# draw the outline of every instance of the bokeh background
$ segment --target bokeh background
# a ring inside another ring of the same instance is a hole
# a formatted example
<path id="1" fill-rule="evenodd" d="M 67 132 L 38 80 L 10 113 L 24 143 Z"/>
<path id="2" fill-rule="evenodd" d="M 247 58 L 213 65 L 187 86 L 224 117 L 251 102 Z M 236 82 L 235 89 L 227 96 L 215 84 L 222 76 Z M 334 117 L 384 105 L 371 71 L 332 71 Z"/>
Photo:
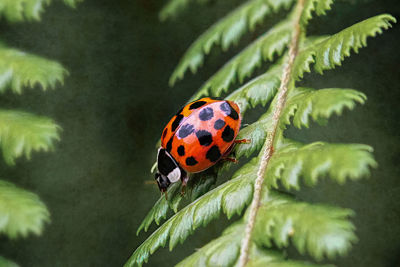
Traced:
<path id="1" fill-rule="evenodd" d="M 26 90 L 21 97 L 8 92 L 0 97 L 0 107 L 17 108 L 53 118 L 63 128 L 62 139 L 51 153 L 34 153 L 32 160 L 19 159 L 16 167 L 8 167 L 0 160 L 0 176 L 38 194 L 49 207 L 52 220 L 42 235 L 13 241 L 0 237 L 0 253 L 24 266 L 121 266 L 148 234 L 135 235 L 136 229 L 159 195 L 155 185 L 146 185 L 145 181 L 154 179 L 149 170 L 155 158 L 155 145 L 165 124 L 211 74 L 215 72 L 222 64 L 280 17 L 269 19 L 255 32 L 247 35 L 236 48 L 222 54 L 217 48 L 206 61 L 204 67 L 194 76 L 189 74 L 172 89 L 167 86 L 169 77 L 186 47 L 211 24 L 242 1 L 214 1 L 203 7 L 195 4 L 174 21 L 162 23 L 158 20 L 158 12 L 165 2 L 161 0 L 86 0 L 75 10 L 55 2 L 46 11 L 41 22 L 9 24 L 3 19 L 0 24 L 1 39 L 11 46 L 60 61 L 71 72 L 63 85 L 45 93 L 40 90 Z M 333 261 L 339 266 L 400 266 L 400 111 L 399 107 L 400 95 L 400 26 L 396 26 L 375 39 L 369 39 L 368 46 L 345 61 L 342 67 L 322 75 L 308 74 L 302 84 L 317 88 L 340 87 L 359 89 L 369 97 L 367 103 L 330 120 L 327 127 L 313 126 L 306 130 L 289 129 L 288 136 L 306 142 L 321 140 L 331 142 L 372 144 L 379 165 L 370 178 L 340 186 L 330 181 L 321 182 L 315 188 L 302 190 L 299 197 L 314 202 L 323 202 L 351 208 L 357 213 L 354 219 L 359 241 L 347 256 Z M 400 5 L 398 1 L 337 1 L 327 16 L 313 20 L 308 33 L 320 34 L 333 33 L 371 16 L 387 12 L 400 19 Z M 222 232 L 228 221 L 223 218 L 201 229 L 171 252 L 163 248 L 150 258 L 149 266 L 171 266 Z"/>

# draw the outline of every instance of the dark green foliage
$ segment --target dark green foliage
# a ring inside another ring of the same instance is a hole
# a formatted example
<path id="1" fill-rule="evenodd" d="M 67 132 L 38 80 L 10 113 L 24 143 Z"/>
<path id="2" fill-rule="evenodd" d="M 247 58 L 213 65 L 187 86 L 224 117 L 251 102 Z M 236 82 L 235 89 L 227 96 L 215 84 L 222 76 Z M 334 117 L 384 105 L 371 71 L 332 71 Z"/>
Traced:
<path id="1" fill-rule="evenodd" d="M 0 147 L 4 161 L 9 165 L 15 165 L 15 159 L 25 155 L 29 160 L 33 151 L 47 151 L 52 149 L 54 141 L 59 140 L 60 127 L 48 118 L 16 110 L 8 110 L 0 109 Z M 67 71 L 59 63 L 9 47 L 0 42 L 0 94 L 9 89 L 14 93 L 21 94 L 26 87 L 34 88 L 40 87 L 44 90 L 55 87 L 57 83 L 63 83 Z M 50 214 L 46 206 L 36 194 L 23 190 L 8 182 L 0 180 L 0 233 L 12 239 L 19 237 L 25 237 L 32 233 L 37 235 L 41 234 L 45 223 L 50 221 Z M 0 0 L 0 15 L 12 22 L 27 20 L 39 20 L 45 6 L 49 4 L 51 0 Z M 0 256 L 0 266 L 17 266 L 16 264 Z M 67 5 L 74 7 L 79 0 L 63 0 Z"/>
<path id="2" fill-rule="evenodd" d="M 313 69 L 318 73 L 340 66 L 342 61 L 353 51 L 358 52 L 359 48 L 366 46 L 367 37 L 374 37 L 396 21 L 392 16 L 385 14 L 366 19 L 333 35 L 306 37 L 306 25 L 314 15 L 324 15 L 333 2 L 329 0 L 306 0 L 300 19 L 302 34 L 289 85 L 287 99 L 279 120 L 279 125 L 274 144 L 274 150 L 266 170 L 262 201 L 255 224 L 248 266 L 295 266 L 314 266 L 310 263 L 288 260 L 281 251 L 272 251 L 273 248 L 280 249 L 293 245 L 300 254 L 308 255 L 318 261 L 345 255 L 357 239 L 350 218 L 354 214 L 351 210 L 320 204 L 302 202 L 289 195 L 276 191 L 281 189 L 293 192 L 301 189 L 301 185 L 314 186 L 321 178 L 328 178 L 342 185 L 349 179 L 356 180 L 369 176 L 370 168 L 378 166 L 372 155 L 373 150 L 369 145 L 355 144 L 338 144 L 322 142 L 304 144 L 284 138 L 284 131 L 290 125 L 300 128 L 310 126 L 310 120 L 325 126 L 332 114 L 341 115 L 345 108 L 352 110 L 357 103 L 363 104 L 367 97 L 361 92 L 351 89 L 337 88 L 315 89 L 296 86 L 296 82 L 302 79 L 305 72 L 309 72 Z M 292 35 L 294 19 L 292 10 L 286 17 L 230 60 L 200 88 L 193 98 L 197 98 L 204 95 L 221 96 L 228 91 L 233 83 L 243 83 L 246 77 L 250 77 L 256 67 L 267 61 L 274 62 L 265 73 L 254 78 L 225 97 L 238 103 L 243 114 L 249 109 L 257 106 L 270 104 L 268 110 L 254 122 L 241 130 L 238 138 L 251 139 L 251 144 L 235 146 L 234 151 L 237 158 L 244 156 L 250 157 L 250 161 L 239 168 L 228 181 L 212 189 L 207 185 L 213 185 L 215 177 L 206 179 L 202 183 L 197 180 L 190 186 L 195 192 L 197 184 L 205 184 L 187 206 L 179 209 L 178 187 L 174 185 L 167 193 L 172 196 L 168 201 L 160 199 L 146 217 L 139 229 L 147 229 L 154 220 L 158 225 L 162 218 L 166 218 L 169 207 L 175 213 L 135 250 L 125 266 L 142 265 L 160 247 L 165 247 L 168 241 L 170 250 L 183 241 L 199 227 L 207 224 L 223 213 L 229 218 L 236 214 L 244 216 L 226 229 L 220 237 L 212 241 L 181 262 L 177 266 L 235 266 L 239 257 L 240 248 L 249 210 L 244 211 L 252 199 L 254 183 L 262 157 L 262 152 L 266 137 L 271 130 L 272 115 L 277 104 L 277 93 L 287 58 L 285 51 Z M 260 19 L 257 15 L 267 16 L 272 1 L 249 1 L 215 24 L 192 45 L 179 64 L 171 78 L 171 82 L 183 77 L 185 70 L 189 68 L 195 72 L 214 44 L 221 44 L 224 51 L 257 23 Z M 161 14 L 161 18 L 167 18 L 177 11 L 177 6 L 184 7 L 190 1 L 172 1 Z M 234 35 L 229 23 L 235 16 L 241 23 Z M 266 9 L 259 14 L 249 7 L 253 5 L 265 5 Z M 214 168 L 220 177 L 229 164 L 222 164 Z M 292 1 L 276 1 L 280 6 L 289 7 Z"/>

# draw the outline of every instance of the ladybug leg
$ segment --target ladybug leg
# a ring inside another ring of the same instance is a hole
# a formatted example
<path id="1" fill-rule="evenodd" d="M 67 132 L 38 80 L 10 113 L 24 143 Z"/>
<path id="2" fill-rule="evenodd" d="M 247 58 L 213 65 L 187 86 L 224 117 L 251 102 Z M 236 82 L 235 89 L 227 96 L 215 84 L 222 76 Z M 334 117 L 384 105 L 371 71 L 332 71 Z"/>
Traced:
<path id="1" fill-rule="evenodd" d="M 240 139 L 238 140 L 234 140 L 234 143 L 237 144 L 247 144 L 251 143 L 251 139 Z"/>
<path id="2" fill-rule="evenodd" d="M 238 163 L 238 160 L 236 158 L 230 157 L 226 157 L 221 159 L 224 161 L 227 161 L 232 162 L 236 164 Z"/>
<path id="3" fill-rule="evenodd" d="M 161 192 L 161 196 L 164 194 L 166 200 L 168 200 L 168 194 L 166 189 L 165 191 L 163 191 Z"/>
<path id="4" fill-rule="evenodd" d="M 189 177 L 186 171 L 184 171 L 181 167 L 181 176 L 180 178 L 182 182 L 181 189 L 181 195 L 182 197 L 185 193 L 185 191 Z"/>
<path id="5" fill-rule="evenodd" d="M 188 176 L 187 176 L 183 178 L 182 181 L 181 192 L 181 196 L 185 195 L 185 191 L 187 184 L 188 180 L 189 180 Z"/>

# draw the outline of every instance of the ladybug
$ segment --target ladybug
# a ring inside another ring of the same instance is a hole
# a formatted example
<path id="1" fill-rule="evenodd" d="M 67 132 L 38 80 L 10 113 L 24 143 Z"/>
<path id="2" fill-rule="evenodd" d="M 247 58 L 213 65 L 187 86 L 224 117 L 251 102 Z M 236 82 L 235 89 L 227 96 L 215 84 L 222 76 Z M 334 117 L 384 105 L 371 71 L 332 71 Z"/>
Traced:
<path id="1" fill-rule="evenodd" d="M 186 105 L 173 116 L 163 130 L 161 138 L 161 146 L 158 150 L 157 159 L 158 172 L 154 175 L 160 191 L 165 193 L 170 184 L 182 180 L 182 194 L 188 180 L 188 173 L 195 173 L 203 171 L 214 165 L 222 159 L 236 162 L 236 160 L 228 157 L 235 143 L 248 143 L 248 140 L 235 140 L 241 125 L 241 119 L 240 110 L 237 104 L 232 101 L 224 100 L 217 100 L 209 98 L 203 98 Z"/>

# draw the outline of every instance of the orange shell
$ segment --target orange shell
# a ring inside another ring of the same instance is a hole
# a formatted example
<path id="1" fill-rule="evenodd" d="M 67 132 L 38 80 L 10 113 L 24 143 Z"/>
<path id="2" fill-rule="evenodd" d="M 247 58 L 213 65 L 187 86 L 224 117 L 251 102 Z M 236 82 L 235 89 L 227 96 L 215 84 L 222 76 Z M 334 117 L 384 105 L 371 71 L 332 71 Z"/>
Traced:
<path id="1" fill-rule="evenodd" d="M 225 100 L 214 100 L 210 98 L 202 98 L 187 105 L 174 116 L 169 122 L 164 129 L 161 140 L 161 146 L 166 149 L 184 170 L 191 173 L 200 172 L 212 166 L 228 152 L 239 131 L 241 123 L 240 111 L 238 105 L 231 101 Z M 229 106 L 230 108 L 231 115 L 227 114 L 226 110 Z M 211 115 L 205 117 L 201 115 Z"/>

